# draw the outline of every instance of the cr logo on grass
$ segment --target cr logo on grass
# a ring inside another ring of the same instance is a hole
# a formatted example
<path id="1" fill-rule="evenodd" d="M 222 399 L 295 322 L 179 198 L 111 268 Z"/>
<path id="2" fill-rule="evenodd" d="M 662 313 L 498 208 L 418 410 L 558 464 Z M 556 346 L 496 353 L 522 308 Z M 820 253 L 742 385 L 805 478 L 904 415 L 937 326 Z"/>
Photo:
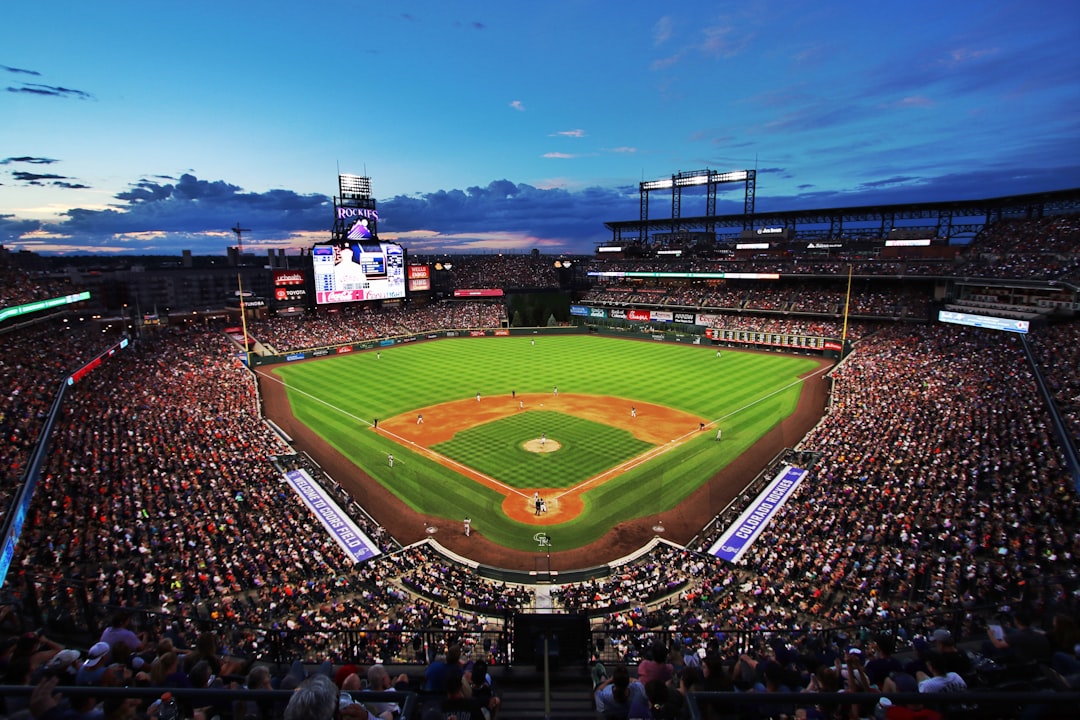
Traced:
<path id="1" fill-rule="evenodd" d="M 533 535 L 533 539 L 537 542 L 539 547 L 551 547 L 551 542 L 550 537 L 544 532 L 539 532 Z"/>

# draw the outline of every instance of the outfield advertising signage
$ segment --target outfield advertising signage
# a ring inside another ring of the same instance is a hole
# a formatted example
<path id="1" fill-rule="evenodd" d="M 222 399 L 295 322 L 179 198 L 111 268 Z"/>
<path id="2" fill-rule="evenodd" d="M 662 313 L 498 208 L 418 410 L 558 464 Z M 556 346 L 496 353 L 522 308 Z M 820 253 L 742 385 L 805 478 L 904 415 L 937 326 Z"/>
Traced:
<path id="1" fill-rule="evenodd" d="M 606 318 L 607 315 L 605 310 L 602 308 L 598 308 L 594 307 L 590 309 L 589 316 L 595 318 Z"/>
<path id="2" fill-rule="evenodd" d="M 687 324 L 691 325 L 696 324 L 695 320 L 695 316 L 693 313 L 679 312 L 674 312 L 674 323 Z"/>
<path id="3" fill-rule="evenodd" d="M 585 306 L 577 305 L 570 305 L 570 314 L 573 316 L 588 317 L 590 314 L 590 308 Z"/>

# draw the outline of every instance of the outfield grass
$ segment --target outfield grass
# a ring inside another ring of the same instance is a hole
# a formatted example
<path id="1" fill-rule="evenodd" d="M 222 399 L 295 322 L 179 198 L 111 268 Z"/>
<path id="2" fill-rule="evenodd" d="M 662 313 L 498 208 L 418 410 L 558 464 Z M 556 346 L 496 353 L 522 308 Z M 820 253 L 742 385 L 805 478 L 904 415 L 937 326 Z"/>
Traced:
<path id="1" fill-rule="evenodd" d="M 366 429 L 375 417 L 386 418 L 434 404 L 471 397 L 522 393 L 550 393 L 555 385 L 561 393 L 585 393 L 668 406 L 721 423 L 725 441 L 716 444 L 713 432 L 702 433 L 653 461 L 586 492 L 586 510 L 572 521 L 544 528 L 554 537 L 556 551 L 589 544 L 623 520 L 658 514 L 673 507 L 792 412 L 802 388 L 796 377 L 813 369 L 818 361 L 807 357 L 725 350 L 719 359 L 713 347 L 577 335 L 539 336 L 533 346 L 528 336 L 452 339 L 382 348 L 380 359 L 371 351 L 276 367 L 273 372 L 286 384 L 294 414 L 416 511 L 457 523 L 469 514 L 474 528 L 498 544 L 522 550 L 535 550 L 534 526 L 509 520 L 501 509 L 503 496 Z M 499 455 L 516 452 L 517 430 L 535 438 L 538 424 L 554 423 L 558 430 L 547 430 L 549 437 L 580 420 L 554 413 L 531 411 L 521 414 L 525 427 L 473 428 L 447 443 L 452 454 L 480 471 L 494 462 L 500 467 L 487 473 L 520 487 L 553 486 L 524 475 L 505 478 L 507 462 Z M 603 459 L 594 458 L 595 450 L 555 454 L 581 465 L 614 463 L 639 442 L 630 437 L 625 449 L 614 449 Z M 385 462 L 388 452 L 397 458 L 392 471 Z M 546 461 L 545 457 L 530 453 L 530 460 Z M 599 430 L 585 429 L 581 438 Z"/>

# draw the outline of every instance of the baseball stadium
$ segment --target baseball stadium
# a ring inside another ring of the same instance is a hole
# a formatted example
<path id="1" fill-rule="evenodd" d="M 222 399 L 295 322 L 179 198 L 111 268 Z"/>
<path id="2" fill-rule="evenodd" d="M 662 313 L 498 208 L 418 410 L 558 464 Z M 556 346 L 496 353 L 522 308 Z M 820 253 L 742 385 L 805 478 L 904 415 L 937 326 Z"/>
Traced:
<path id="1" fill-rule="evenodd" d="M 951 691 L 920 699 L 927 718 L 1070 717 L 1080 702 L 1080 502 L 1080 322 L 1080 190 L 971 201 L 754 213 L 754 172 L 694 171 L 640 184 L 641 195 L 686 187 L 713 197 L 720 183 L 740 183 L 748 200 L 745 213 L 606 222 L 612 238 L 585 256 L 529 254 L 424 257 L 379 236 L 377 207 L 354 176 L 341 176 L 330 237 L 288 265 L 278 256 L 255 258 L 234 247 L 229 268 L 153 267 L 109 277 L 23 270 L 16 255 L 1 251 L 5 392 L 0 404 L 5 479 L 0 627 L 5 643 L 7 715 L 60 717 L 36 688 L 63 684 L 74 714 L 82 698 L 139 696 L 146 706 L 168 688 L 188 716 L 278 719 L 292 690 L 322 673 L 373 717 L 426 718 L 454 698 L 439 676 L 468 672 L 488 718 L 604 718 L 601 696 L 638 684 L 667 718 L 867 717 L 940 686 Z M 167 287 L 169 313 L 148 312 Z"/>

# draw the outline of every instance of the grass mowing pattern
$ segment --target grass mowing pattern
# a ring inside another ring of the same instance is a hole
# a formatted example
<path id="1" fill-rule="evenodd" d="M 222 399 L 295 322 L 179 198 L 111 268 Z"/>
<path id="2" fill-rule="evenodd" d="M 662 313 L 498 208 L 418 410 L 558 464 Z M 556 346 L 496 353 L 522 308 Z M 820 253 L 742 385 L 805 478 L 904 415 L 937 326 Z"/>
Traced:
<path id="1" fill-rule="evenodd" d="M 589 393 L 640 402 L 653 402 L 719 421 L 724 430 L 724 442 L 714 442 L 715 432 L 705 432 L 647 464 L 585 493 L 586 510 L 573 521 L 548 527 L 558 550 L 588 544 L 624 520 L 660 513 L 676 505 L 795 409 L 801 387 L 796 378 L 816 367 L 817 361 L 806 357 L 724 350 L 720 359 L 712 347 L 578 335 L 537 337 L 533 346 L 528 336 L 450 339 L 383 348 L 381 360 L 371 351 L 276 367 L 273 372 L 286 383 L 294 414 L 413 509 L 458 524 L 467 513 L 473 519 L 473 528 L 496 543 L 522 550 L 535 550 L 534 527 L 512 521 L 501 510 L 502 496 L 367 430 L 374 417 L 386 418 L 436 403 L 482 395 L 553 391 Z M 395 454 L 395 468 L 387 468 L 386 454 Z"/>
<path id="2" fill-rule="evenodd" d="M 637 439 L 629 432 L 562 413 L 549 411 L 528 411 L 459 432 L 451 441 L 433 445 L 434 450 L 515 488 L 569 488 L 597 474 L 650 449 L 654 445 Z M 561 443 L 561 450 L 547 453 L 536 453 L 524 449 L 522 442 L 540 437 L 545 432 L 548 440 Z"/>

